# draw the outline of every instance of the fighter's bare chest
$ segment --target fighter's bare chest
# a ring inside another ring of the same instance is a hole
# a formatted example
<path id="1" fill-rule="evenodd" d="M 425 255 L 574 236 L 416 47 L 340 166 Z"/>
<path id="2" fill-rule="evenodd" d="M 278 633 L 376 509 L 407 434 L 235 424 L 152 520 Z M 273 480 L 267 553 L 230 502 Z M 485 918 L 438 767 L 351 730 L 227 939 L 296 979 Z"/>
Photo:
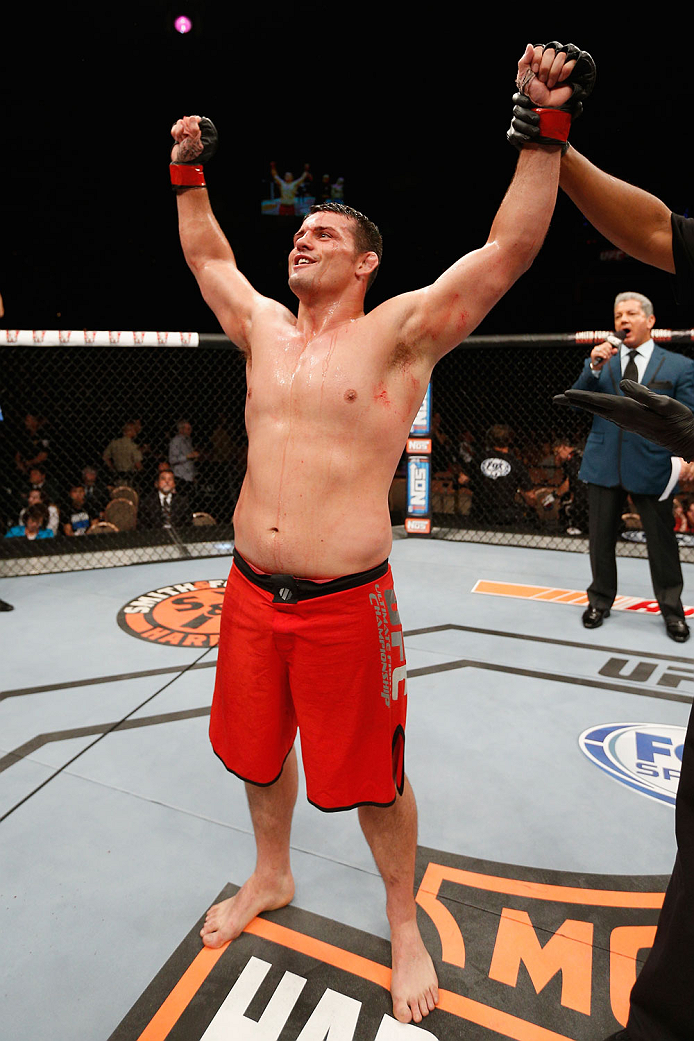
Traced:
<path id="1" fill-rule="evenodd" d="M 256 352 L 247 370 L 248 407 L 254 409 L 270 409 L 281 412 L 298 410 L 305 414 L 328 410 L 337 414 L 359 411 L 374 402 L 392 380 L 386 366 L 363 345 L 349 341 L 328 340 L 302 346 L 293 344 L 283 347 Z"/>

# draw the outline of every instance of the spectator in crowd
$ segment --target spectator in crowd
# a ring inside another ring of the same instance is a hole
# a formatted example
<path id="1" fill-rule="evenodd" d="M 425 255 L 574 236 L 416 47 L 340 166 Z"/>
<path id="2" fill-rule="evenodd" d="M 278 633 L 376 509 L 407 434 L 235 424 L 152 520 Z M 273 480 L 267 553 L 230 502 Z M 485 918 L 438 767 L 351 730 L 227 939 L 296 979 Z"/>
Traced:
<path id="1" fill-rule="evenodd" d="M 689 496 L 688 495 L 684 501 L 685 507 L 685 515 L 687 526 L 687 531 L 694 534 L 694 498 Z"/>
<path id="2" fill-rule="evenodd" d="M 676 533 L 686 533 L 690 534 L 694 533 L 694 496 L 688 495 L 678 495 L 673 500 L 673 507 L 674 529 Z"/>
<path id="3" fill-rule="evenodd" d="M 320 184 L 318 186 L 316 193 L 316 202 L 320 203 L 328 201 L 331 197 L 331 182 L 329 172 L 322 175 Z"/>
<path id="4" fill-rule="evenodd" d="M 103 459 L 109 470 L 115 474 L 120 482 L 132 485 L 142 467 L 142 453 L 134 441 L 137 431 L 135 423 L 129 422 L 124 425 L 122 436 L 110 442 L 103 453 Z"/>
<path id="5" fill-rule="evenodd" d="M 556 496 L 560 500 L 559 517 L 565 523 L 567 535 L 580 535 L 588 531 L 588 511 L 587 486 L 578 476 L 582 461 L 582 452 L 566 438 L 557 438 L 553 445 L 553 454 L 555 466 L 562 476 L 562 480 L 556 490 Z"/>
<path id="6" fill-rule="evenodd" d="M 101 514 L 105 508 L 109 499 L 109 495 L 107 487 L 99 478 L 97 469 L 92 466 L 85 466 L 82 471 L 83 485 L 85 493 L 85 504 L 89 505 L 95 513 Z"/>
<path id="7" fill-rule="evenodd" d="M 80 483 L 74 483 L 69 490 L 69 497 L 68 501 L 61 510 L 61 518 L 63 534 L 70 537 L 85 535 L 93 520 L 98 519 L 99 511 L 85 501 L 85 487 Z"/>
<path id="8" fill-rule="evenodd" d="M 227 467 L 231 462 L 233 454 L 233 443 L 228 430 L 228 416 L 224 413 L 219 413 L 216 424 L 210 436 L 211 450 L 210 461 L 214 464 L 218 464 L 223 467 Z"/>
<path id="9" fill-rule="evenodd" d="M 474 450 L 475 440 L 473 432 L 468 428 L 464 426 L 460 429 L 458 436 L 458 444 L 457 455 L 460 462 L 469 464 L 473 458 L 474 454 Z"/>
<path id="10" fill-rule="evenodd" d="M 456 463 L 456 447 L 452 439 L 442 426 L 442 418 L 440 412 L 436 412 L 432 415 L 431 426 L 432 452 L 431 463 L 433 475 L 439 475 L 451 474 L 458 471 Z"/>
<path id="11" fill-rule="evenodd" d="M 44 468 L 38 465 L 31 468 L 28 475 L 28 483 L 23 492 L 27 496 L 32 489 L 41 491 L 46 497 L 49 503 L 57 504 L 58 498 L 58 492 L 56 487 L 47 476 Z"/>
<path id="12" fill-rule="evenodd" d="M 48 515 L 46 526 L 52 531 L 54 536 L 58 533 L 60 518 L 58 507 L 54 503 L 50 503 L 44 492 L 37 488 L 29 491 L 27 498 L 27 506 L 20 511 L 18 519 L 18 526 L 24 526 L 27 509 L 33 505 L 40 504 L 44 505 L 47 509 Z"/>
<path id="13" fill-rule="evenodd" d="M 142 452 L 142 471 L 139 478 L 141 485 L 146 488 L 150 486 L 154 478 L 157 456 L 153 451 L 150 443 L 145 439 L 147 435 L 143 433 L 143 422 L 141 418 L 137 417 L 129 420 L 135 428 L 134 444 Z"/>
<path id="14" fill-rule="evenodd" d="M 186 419 L 181 419 L 177 424 L 177 433 L 171 440 L 169 444 L 169 463 L 176 478 L 190 486 L 194 482 L 196 475 L 196 462 L 200 453 L 194 449 L 191 436 L 192 432 L 191 423 Z"/>
<path id="15" fill-rule="evenodd" d="M 38 539 L 53 538 L 53 532 L 46 525 L 48 518 L 48 511 L 46 506 L 40 502 L 27 508 L 24 519 L 24 524 L 12 527 L 5 533 L 5 538 L 19 537 L 32 541 Z"/>
<path id="16" fill-rule="evenodd" d="M 49 440 L 41 428 L 44 424 L 44 420 L 40 416 L 28 411 L 24 419 L 24 428 L 22 433 L 19 437 L 15 458 L 16 466 L 21 473 L 28 474 L 31 468 L 35 466 L 44 467 L 48 459 L 49 445 Z"/>
<path id="17" fill-rule="evenodd" d="M 177 492 L 175 474 L 169 469 L 162 469 L 158 474 L 154 490 L 142 498 L 139 509 L 139 528 L 175 528 L 189 526 L 193 524 L 192 511 L 188 497 L 185 492 Z"/>
<path id="18" fill-rule="evenodd" d="M 513 432 L 507 424 L 495 424 L 487 431 L 486 440 L 487 448 L 475 456 L 471 463 L 462 463 L 463 472 L 458 479 L 460 484 L 469 486 L 472 496 L 470 514 L 471 520 L 487 527 L 500 527 L 515 526 L 527 520 L 523 503 L 534 508 L 535 502 L 531 478 L 525 466 L 512 452 Z"/>
<path id="19" fill-rule="evenodd" d="M 147 454 L 151 451 L 151 446 L 147 443 L 142 443 L 141 438 L 143 427 L 142 418 L 137 417 L 130 420 L 129 421 L 135 429 L 135 442 L 143 454 L 143 456 Z"/>
<path id="20" fill-rule="evenodd" d="M 673 499 L 673 530 L 677 533 L 687 533 L 686 504 L 682 496 L 675 496 Z"/>
<path id="21" fill-rule="evenodd" d="M 312 176 L 310 173 L 309 164 L 305 164 L 304 171 L 300 177 L 295 179 L 292 172 L 286 172 L 283 179 L 279 177 L 275 162 L 271 162 L 270 166 L 272 178 L 279 189 L 280 195 L 279 216 L 295 216 L 295 203 L 299 188 L 303 185 L 306 180 L 311 180 Z"/>

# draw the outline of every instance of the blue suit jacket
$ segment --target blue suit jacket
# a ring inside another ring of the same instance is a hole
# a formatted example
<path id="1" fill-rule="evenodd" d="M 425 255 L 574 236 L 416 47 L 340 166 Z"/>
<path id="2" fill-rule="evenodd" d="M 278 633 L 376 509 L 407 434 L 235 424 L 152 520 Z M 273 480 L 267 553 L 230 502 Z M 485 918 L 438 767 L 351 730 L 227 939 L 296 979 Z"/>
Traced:
<path id="1" fill-rule="evenodd" d="M 624 430 L 608 420 L 596 415 L 587 439 L 579 476 L 583 481 L 607 487 L 621 486 L 630 492 L 661 496 L 671 476 L 671 454 L 669 450 L 655 444 L 636 434 Z M 667 351 L 655 344 L 642 383 L 654 392 L 661 393 L 678 400 L 694 411 L 694 362 L 681 355 Z M 586 360 L 582 374 L 574 385 L 574 389 L 621 395 L 619 383 L 622 378 L 620 356 L 617 352 L 597 377 L 589 371 L 590 359 Z"/>

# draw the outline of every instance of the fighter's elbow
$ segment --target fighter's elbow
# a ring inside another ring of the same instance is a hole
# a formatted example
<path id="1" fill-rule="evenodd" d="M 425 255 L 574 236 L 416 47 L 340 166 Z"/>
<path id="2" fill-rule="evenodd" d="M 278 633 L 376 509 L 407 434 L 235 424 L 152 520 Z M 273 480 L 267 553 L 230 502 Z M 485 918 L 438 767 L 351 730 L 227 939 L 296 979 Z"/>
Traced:
<path id="1" fill-rule="evenodd" d="M 497 262 L 494 266 L 494 272 L 493 276 L 498 285 L 500 295 L 530 269 L 541 245 L 541 241 L 529 236 L 520 236 L 504 243 L 498 243 Z"/>

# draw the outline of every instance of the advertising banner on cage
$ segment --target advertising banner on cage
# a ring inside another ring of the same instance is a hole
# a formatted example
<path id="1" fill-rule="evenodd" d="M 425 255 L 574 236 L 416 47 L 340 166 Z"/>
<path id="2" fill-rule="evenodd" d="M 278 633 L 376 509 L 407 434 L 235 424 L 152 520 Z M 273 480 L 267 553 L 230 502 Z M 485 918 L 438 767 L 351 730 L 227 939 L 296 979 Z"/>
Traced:
<path id="1" fill-rule="evenodd" d="M 432 443 L 430 435 L 431 427 L 431 384 L 429 384 L 425 395 L 411 428 L 406 447 L 407 459 L 407 502 L 405 522 L 405 529 L 408 535 L 427 536 L 431 534 L 431 459 Z"/>

